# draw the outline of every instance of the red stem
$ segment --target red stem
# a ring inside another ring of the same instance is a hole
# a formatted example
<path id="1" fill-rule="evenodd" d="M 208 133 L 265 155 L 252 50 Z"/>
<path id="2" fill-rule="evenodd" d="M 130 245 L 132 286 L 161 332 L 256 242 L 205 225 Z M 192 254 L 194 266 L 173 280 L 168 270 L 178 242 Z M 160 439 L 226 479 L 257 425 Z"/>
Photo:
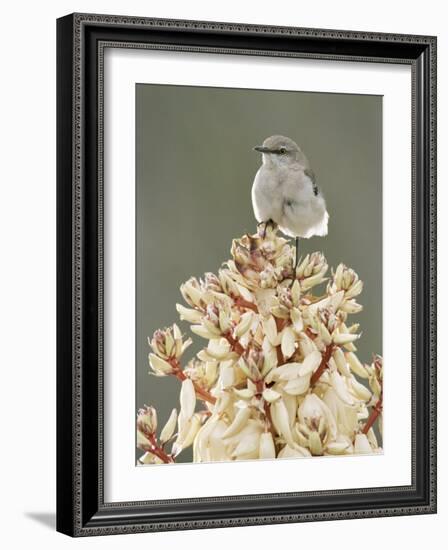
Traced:
<path id="1" fill-rule="evenodd" d="M 287 319 L 282 319 L 275 317 L 277 331 L 279 334 L 288 323 Z M 276 347 L 277 359 L 277 361 L 279 365 L 283 365 L 285 363 L 285 359 L 281 350 L 281 345 L 280 345 Z"/>
<path id="2" fill-rule="evenodd" d="M 196 393 L 198 397 L 204 401 L 208 402 L 212 404 L 215 404 L 216 400 L 216 398 L 214 397 L 208 392 L 199 386 L 196 382 L 192 380 L 193 385 Z M 181 381 L 182 381 L 188 378 L 187 377 L 183 371 L 181 370 L 180 370 L 174 374 Z"/>
<path id="3" fill-rule="evenodd" d="M 217 399 L 204 389 L 199 386 L 193 379 L 192 381 L 193 385 L 196 393 L 199 399 L 215 405 Z M 187 375 L 183 371 L 178 360 L 176 359 L 169 359 L 168 361 L 174 370 L 173 375 L 181 381 L 187 380 Z"/>
<path id="4" fill-rule="evenodd" d="M 230 333 L 226 333 L 224 336 L 232 347 L 232 348 L 238 355 L 242 355 L 245 353 L 245 349 L 243 347 L 238 341 L 234 339 Z"/>
<path id="5" fill-rule="evenodd" d="M 239 297 L 235 299 L 235 304 L 239 307 L 253 310 L 254 312 L 258 313 L 258 309 L 256 305 L 240 297 Z"/>
<path id="6" fill-rule="evenodd" d="M 362 433 L 367 434 L 370 429 L 374 424 L 381 413 L 382 411 L 382 394 L 379 399 L 373 408 L 373 409 L 362 431 Z"/>
<path id="7" fill-rule="evenodd" d="M 155 438 L 154 434 L 144 434 L 149 441 L 150 445 L 145 446 L 144 450 L 156 456 L 165 463 L 174 463 L 174 458 L 170 455 L 169 455 L 160 447 L 159 447 Z"/>
<path id="8" fill-rule="evenodd" d="M 310 381 L 310 384 L 313 385 L 317 382 L 323 373 L 326 368 L 328 364 L 328 362 L 331 357 L 333 349 L 333 344 L 331 344 L 326 347 L 326 350 L 323 356 L 320 364 L 318 368 L 313 374 Z"/>
<path id="9" fill-rule="evenodd" d="M 271 412 L 270 405 L 265 399 L 263 407 L 265 415 L 267 420 L 268 428 L 271 433 L 275 442 L 275 432 L 273 424 Z M 257 380 L 255 382 L 257 394 L 261 396 L 265 387 L 265 384 L 263 380 Z"/>

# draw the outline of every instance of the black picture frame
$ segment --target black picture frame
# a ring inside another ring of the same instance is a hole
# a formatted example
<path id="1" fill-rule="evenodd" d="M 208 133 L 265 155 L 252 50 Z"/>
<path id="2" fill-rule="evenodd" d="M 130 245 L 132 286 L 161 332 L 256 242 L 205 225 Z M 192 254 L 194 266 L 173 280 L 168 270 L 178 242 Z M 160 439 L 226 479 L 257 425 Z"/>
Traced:
<path id="1" fill-rule="evenodd" d="M 191 21 L 168 20 L 105 15 L 71 14 L 57 21 L 57 340 L 57 530 L 74 537 L 164 530 L 189 529 L 432 513 L 436 512 L 436 37 Z M 102 105 L 103 53 L 108 44 L 124 48 L 155 47 L 162 49 L 291 57 L 386 63 L 405 63 L 412 67 L 412 196 L 412 484 L 408 486 L 240 496 L 161 501 L 104 503 L 102 474 L 103 386 L 103 256 Z"/>

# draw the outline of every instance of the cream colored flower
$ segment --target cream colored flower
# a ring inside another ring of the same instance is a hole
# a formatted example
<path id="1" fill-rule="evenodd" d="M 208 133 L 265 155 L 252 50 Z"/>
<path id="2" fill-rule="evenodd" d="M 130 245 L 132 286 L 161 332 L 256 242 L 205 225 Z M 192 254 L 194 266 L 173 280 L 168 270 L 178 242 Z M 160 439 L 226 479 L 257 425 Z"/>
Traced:
<path id="1" fill-rule="evenodd" d="M 243 429 L 231 437 L 225 438 L 226 449 L 233 460 L 243 460 L 259 458 L 260 446 L 260 438 L 263 432 L 263 426 L 261 422 L 253 419 L 248 419 Z"/>
<path id="2" fill-rule="evenodd" d="M 181 285 L 180 290 L 183 297 L 186 302 L 193 307 L 198 307 L 202 310 L 205 306 L 205 303 L 203 301 L 203 289 L 201 289 L 200 283 L 196 278 L 192 277 L 188 281 Z"/>
<path id="3" fill-rule="evenodd" d="M 310 451 L 304 447 L 301 447 L 297 445 L 292 448 L 288 445 L 285 445 L 278 454 L 278 459 L 293 458 L 304 458 L 311 457 Z"/>
<path id="4" fill-rule="evenodd" d="M 199 279 L 192 277 L 180 287 L 187 306 L 178 303 L 176 307 L 181 320 L 189 323 L 193 335 L 206 339 L 194 358 L 182 359 L 192 339 L 184 340 L 177 324 L 155 332 L 150 341 L 149 361 L 152 374 L 159 376 L 175 375 L 181 381 L 179 413 L 174 408 L 157 438 L 157 414 L 152 406 L 140 410 L 137 419 L 137 445 L 146 452 L 138 460 L 142 465 L 170 462 L 185 449 L 192 446 L 194 462 L 267 459 L 375 453 L 382 452 L 377 436 L 382 424 L 383 365 L 381 356 L 374 356 L 371 365 L 361 362 L 355 344 L 361 337 L 360 325 L 351 323 L 351 316 L 363 308 L 356 301 L 364 286 L 356 272 L 340 263 L 324 288 L 328 266 L 323 253 L 315 252 L 301 259 L 294 274 L 295 250 L 287 240 L 278 236 L 276 228 L 269 225 L 253 235 L 245 235 L 233 241 L 230 258 L 216 274 L 206 273 Z M 171 454 L 166 448 L 172 442 Z"/>
<path id="5" fill-rule="evenodd" d="M 153 350 L 155 355 L 162 359 L 168 360 L 169 359 L 179 359 L 185 351 L 192 343 L 191 339 L 183 340 L 181 332 L 179 328 L 175 323 L 172 326 L 163 330 L 156 330 L 152 338 L 149 343 Z"/>
<path id="6" fill-rule="evenodd" d="M 193 360 L 189 361 L 184 370 L 184 373 L 201 388 L 206 389 L 212 388 L 218 376 L 218 362 L 215 360 Z M 202 358 L 205 353 L 203 349 L 198 355 Z"/>
<path id="7" fill-rule="evenodd" d="M 291 327 L 287 327 L 282 331 L 281 342 L 281 350 L 286 360 L 293 355 L 296 349 L 296 335 Z"/>
<path id="8" fill-rule="evenodd" d="M 137 421 L 137 425 L 138 431 L 144 434 L 152 434 L 156 432 L 157 428 L 157 413 L 155 408 L 146 406 L 138 411 Z"/>
<path id="9" fill-rule="evenodd" d="M 271 413 L 273 424 L 276 429 L 278 434 L 283 437 L 287 444 L 294 448 L 295 441 L 293 437 L 291 428 L 290 415 L 284 397 L 272 403 L 271 408 Z"/>
<path id="10" fill-rule="evenodd" d="M 191 418 L 194 412 L 196 404 L 196 397 L 193 382 L 188 378 L 182 382 L 180 394 L 180 417 L 187 419 Z"/>
<path id="11" fill-rule="evenodd" d="M 312 455 L 322 455 L 328 442 L 336 440 L 337 434 L 337 424 L 331 411 L 327 405 L 316 394 L 308 394 L 299 407 L 297 415 L 298 417 L 298 430 L 307 442 L 307 445 Z"/>
<path id="12" fill-rule="evenodd" d="M 346 358 L 351 369 L 356 375 L 362 378 L 367 378 L 370 376 L 369 375 L 366 369 L 359 360 L 357 356 L 352 352 L 350 352 L 346 354 Z"/>
<path id="13" fill-rule="evenodd" d="M 276 454 L 274 441 L 271 432 L 265 432 L 260 435 L 259 442 L 259 459 L 272 459 L 276 458 Z"/>
<path id="14" fill-rule="evenodd" d="M 160 434 L 160 439 L 161 443 L 165 443 L 170 440 L 174 433 L 176 427 L 177 421 L 177 410 L 173 409 L 171 413 L 169 418 L 163 428 Z"/>
<path id="15" fill-rule="evenodd" d="M 310 255 L 307 255 L 297 268 L 296 275 L 300 280 L 300 284 L 302 291 L 311 289 L 313 287 L 321 283 L 325 280 L 325 275 L 328 269 L 328 265 L 322 253 L 315 252 Z"/>
<path id="16" fill-rule="evenodd" d="M 149 363 L 154 375 L 159 376 L 165 376 L 173 373 L 174 369 L 172 365 L 167 361 L 163 359 L 152 353 L 151 352 L 148 356 Z"/>
<path id="17" fill-rule="evenodd" d="M 357 454 L 368 454 L 373 453 L 372 448 L 366 435 L 362 433 L 355 435 L 355 438 L 354 449 Z"/>
<path id="18" fill-rule="evenodd" d="M 138 463 L 143 465 L 152 464 L 162 464 L 163 462 L 160 458 L 149 452 L 145 452 L 138 460 Z"/>
<path id="19" fill-rule="evenodd" d="M 338 394 L 333 387 L 329 387 L 323 396 L 323 400 L 330 410 L 336 422 L 338 433 L 347 436 L 352 440 L 359 427 L 359 423 L 358 419 L 356 406 L 351 406 L 341 400 Z"/>
<path id="20" fill-rule="evenodd" d="M 196 437 L 201 427 L 202 419 L 202 414 L 196 413 L 186 420 L 183 421 L 183 423 L 179 422 L 179 429 L 177 438 L 173 444 L 172 451 L 173 455 L 176 456 L 183 450 L 189 447 L 193 444 Z M 179 421 L 182 419 L 179 417 Z"/>
<path id="21" fill-rule="evenodd" d="M 201 323 L 204 313 L 196 309 L 191 309 L 187 308 L 180 304 L 176 304 L 176 308 L 179 314 L 181 320 L 185 320 L 191 323 Z"/>
<path id="22" fill-rule="evenodd" d="M 194 462 L 210 462 L 231 460 L 232 458 L 226 447 L 222 435 L 227 428 L 227 424 L 217 416 L 211 416 L 203 425 L 198 432 L 195 438 L 193 448 L 193 458 Z"/>

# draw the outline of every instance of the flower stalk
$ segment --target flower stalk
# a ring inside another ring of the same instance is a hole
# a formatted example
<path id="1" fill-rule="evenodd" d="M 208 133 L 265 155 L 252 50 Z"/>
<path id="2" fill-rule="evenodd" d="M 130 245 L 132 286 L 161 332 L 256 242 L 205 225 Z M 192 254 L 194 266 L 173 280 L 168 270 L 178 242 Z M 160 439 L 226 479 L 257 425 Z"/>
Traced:
<path id="1" fill-rule="evenodd" d="M 369 431 L 373 426 L 377 420 L 382 411 L 382 399 L 381 397 L 375 405 L 374 405 L 370 415 L 363 429 L 362 428 L 362 433 L 367 434 Z"/>
<path id="2" fill-rule="evenodd" d="M 216 404 L 216 398 L 212 396 L 209 392 L 202 388 L 193 380 L 193 385 L 198 398 L 211 404 Z M 185 381 L 188 377 L 182 369 L 180 363 L 176 360 L 171 360 L 170 363 L 173 368 L 173 375 L 181 381 Z"/>
<path id="3" fill-rule="evenodd" d="M 170 455 L 165 452 L 162 447 L 158 445 L 153 434 L 148 437 L 149 446 L 142 446 L 141 448 L 147 452 L 152 454 L 158 458 L 164 463 L 174 463 L 174 458 Z"/>
<path id="4" fill-rule="evenodd" d="M 357 356 L 356 342 L 361 337 L 358 324 L 349 322 L 350 317 L 363 309 L 357 300 L 363 289 L 363 283 L 353 269 L 341 264 L 327 277 L 328 265 L 322 253 L 315 252 L 300 259 L 294 273 L 295 251 L 287 240 L 278 236 L 276 228 L 269 226 L 260 234 L 246 235 L 232 241 L 231 258 L 216 274 L 207 273 L 200 279 L 192 277 L 179 289 L 187 305 L 177 304 L 180 320 L 189 323 L 194 337 L 202 339 L 203 347 L 195 356 L 184 362 L 184 355 L 193 339 L 184 337 L 177 325 L 156 331 L 150 340 L 149 362 L 152 374 L 158 377 L 175 376 L 180 382 L 179 409 L 174 409 L 157 437 L 157 414 L 152 406 L 140 410 L 137 419 L 138 446 L 146 453 L 138 460 L 144 464 L 174 462 L 179 454 L 189 447 L 193 447 L 193 462 L 199 462 L 375 453 L 383 452 L 372 428 L 377 422 L 381 433 L 383 377 L 381 356 L 375 355 L 371 365 L 363 364 Z"/>
<path id="5" fill-rule="evenodd" d="M 331 343 L 330 345 L 327 346 L 322 358 L 321 362 L 318 368 L 313 374 L 310 381 L 311 385 L 315 385 L 325 370 L 327 367 L 328 369 L 328 363 L 333 351 L 334 347 Z"/>

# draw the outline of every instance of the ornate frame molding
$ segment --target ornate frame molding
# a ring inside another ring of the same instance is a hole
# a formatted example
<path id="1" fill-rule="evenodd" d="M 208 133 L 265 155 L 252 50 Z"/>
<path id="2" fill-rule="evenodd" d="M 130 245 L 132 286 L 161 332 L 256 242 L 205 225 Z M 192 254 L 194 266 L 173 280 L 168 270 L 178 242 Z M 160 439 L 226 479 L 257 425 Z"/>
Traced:
<path id="1" fill-rule="evenodd" d="M 85 536 L 165 530 L 188 529 L 432 513 L 436 511 L 436 43 L 436 37 L 346 31 L 84 14 L 74 14 L 58 20 L 58 520 L 57 530 L 73 536 Z M 412 155 L 413 219 L 412 298 L 414 343 L 412 361 L 413 390 L 412 485 L 403 487 L 189 499 L 163 501 L 104 503 L 102 460 L 103 344 L 103 170 L 103 56 L 105 47 L 156 49 L 227 54 L 303 57 L 335 60 L 410 64 L 412 68 L 412 116 L 413 132 Z M 156 507 L 167 510 L 162 518 L 153 514 Z M 326 508 L 322 503 L 322 498 L 333 499 Z M 310 512 L 303 508 L 304 497 L 309 503 Z M 197 510 L 188 515 L 187 505 Z M 96 313 L 92 321 L 92 306 Z"/>

